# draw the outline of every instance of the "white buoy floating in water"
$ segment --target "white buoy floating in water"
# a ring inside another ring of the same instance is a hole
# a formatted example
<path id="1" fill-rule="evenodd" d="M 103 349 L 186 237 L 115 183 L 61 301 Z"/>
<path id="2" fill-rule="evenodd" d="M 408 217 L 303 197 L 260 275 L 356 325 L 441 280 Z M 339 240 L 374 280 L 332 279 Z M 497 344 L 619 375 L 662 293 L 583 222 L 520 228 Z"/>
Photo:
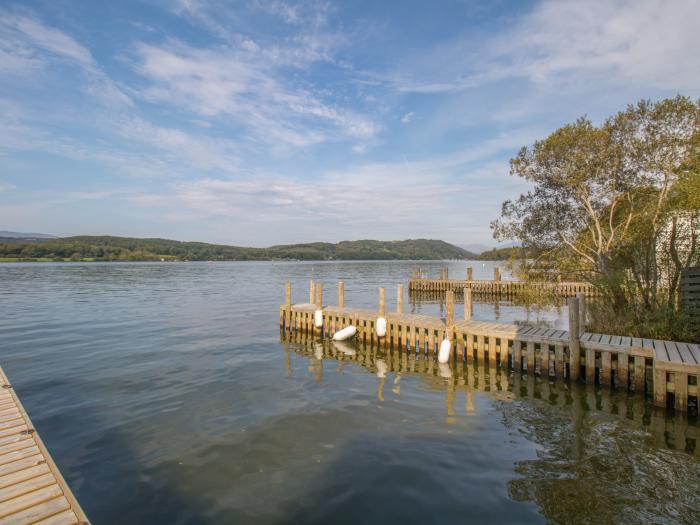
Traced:
<path id="1" fill-rule="evenodd" d="M 333 341 L 344 341 L 353 338 L 357 332 L 357 327 L 351 325 L 336 332 L 333 336 Z"/>
<path id="2" fill-rule="evenodd" d="M 323 324 L 323 314 L 322 310 L 319 309 L 314 312 L 314 319 L 315 327 L 317 328 L 321 328 Z"/>
<path id="3" fill-rule="evenodd" d="M 386 318 L 382 317 L 378 317 L 375 323 L 376 333 L 379 338 L 386 336 L 387 330 L 387 322 Z"/>
<path id="4" fill-rule="evenodd" d="M 438 362 L 442 364 L 446 363 L 449 361 L 451 349 L 451 345 L 450 341 L 447 337 L 441 342 L 438 355 Z"/>

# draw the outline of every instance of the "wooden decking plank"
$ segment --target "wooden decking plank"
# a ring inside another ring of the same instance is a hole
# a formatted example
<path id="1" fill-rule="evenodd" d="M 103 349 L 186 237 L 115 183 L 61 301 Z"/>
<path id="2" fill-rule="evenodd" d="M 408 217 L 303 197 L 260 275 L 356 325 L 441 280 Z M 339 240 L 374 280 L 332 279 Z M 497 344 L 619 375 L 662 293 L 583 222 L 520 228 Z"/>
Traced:
<path id="1" fill-rule="evenodd" d="M 10 500 L 4 501 L 0 507 L 0 518 L 10 517 L 24 511 L 39 507 L 46 502 L 62 496 L 64 496 L 59 486 L 55 483 L 19 496 Z"/>
<path id="2" fill-rule="evenodd" d="M 700 345 L 690 343 L 689 342 L 688 347 L 696 362 L 696 363 L 700 364 Z"/>
<path id="3" fill-rule="evenodd" d="M 665 361 L 670 361 L 669 356 L 663 341 L 657 340 L 653 340 L 652 345 L 653 350 L 654 348 L 654 355 L 657 359 Z"/>
<path id="4" fill-rule="evenodd" d="M 630 337 L 623 336 L 622 338 L 621 336 L 620 345 L 626 347 L 632 346 L 631 345 L 632 338 Z"/>
<path id="5" fill-rule="evenodd" d="M 632 346 L 642 348 L 644 347 L 643 340 L 640 338 L 636 337 L 632 337 Z"/>
<path id="6" fill-rule="evenodd" d="M 622 346 L 621 341 L 622 343 L 622 337 L 613 335 L 610 340 L 609 344 L 611 345 L 618 346 Z"/>
<path id="7" fill-rule="evenodd" d="M 39 448 L 35 445 L 21 449 L 8 452 L 0 456 L 0 465 L 4 465 L 12 462 L 39 454 Z"/>
<path id="8" fill-rule="evenodd" d="M 700 364 L 696 361 L 689 348 L 687 344 L 682 342 L 675 343 L 678 350 L 684 363 L 693 364 Z"/>
<path id="9" fill-rule="evenodd" d="M 20 435 L 17 440 L 7 444 L 0 446 L 0 455 L 3 455 L 9 452 L 22 449 L 36 445 L 34 441 L 29 435 Z"/>
<path id="10" fill-rule="evenodd" d="M 660 341 L 665 347 L 669 357 L 669 361 L 676 362 L 684 362 L 679 351 L 678 350 L 674 342 L 670 341 Z"/>
<path id="11" fill-rule="evenodd" d="M 45 460 L 43 456 L 37 452 L 32 456 L 23 458 L 13 462 L 5 464 L 0 466 L 0 476 L 4 476 L 11 473 L 43 463 Z"/>
<path id="12" fill-rule="evenodd" d="M 610 342 L 612 337 L 611 335 L 603 334 L 601 334 L 601 338 L 600 336 L 598 343 L 599 342 L 603 344 L 611 344 Z"/>
<path id="13" fill-rule="evenodd" d="M 0 519 L 0 525 L 21 525 L 32 524 L 57 514 L 70 508 L 68 500 L 64 496 L 60 496 L 53 499 L 46 501 Z"/>
<path id="14" fill-rule="evenodd" d="M 35 525 L 74 525 L 79 523 L 77 517 L 71 509 L 61 512 L 43 520 L 35 522 Z"/>
<path id="15" fill-rule="evenodd" d="M 0 490 L 0 509 L 4 502 L 18 497 L 33 491 L 52 485 L 56 485 L 56 481 L 53 475 L 49 473 L 46 473 L 23 481 Z"/>
<path id="16" fill-rule="evenodd" d="M 47 464 L 43 463 L 32 467 L 9 474 L 0 478 L 0 489 L 16 484 L 28 479 L 50 472 L 50 470 Z"/>

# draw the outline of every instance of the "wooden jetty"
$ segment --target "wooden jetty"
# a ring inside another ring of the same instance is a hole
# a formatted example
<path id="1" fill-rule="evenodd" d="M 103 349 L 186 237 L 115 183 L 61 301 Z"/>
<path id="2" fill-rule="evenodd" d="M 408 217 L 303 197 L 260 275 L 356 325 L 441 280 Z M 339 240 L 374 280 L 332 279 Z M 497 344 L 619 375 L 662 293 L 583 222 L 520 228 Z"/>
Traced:
<path id="1" fill-rule="evenodd" d="M 580 293 L 590 298 L 598 294 L 591 283 L 579 282 L 533 282 L 506 280 L 502 280 L 502 273 L 499 267 L 494 267 L 494 280 L 474 280 L 472 267 L 467 267 L 466 279 L 449 279 L 448 268 L 441 269 L 439 277 L 434 279 L 426 277 L 420 269 L 414 271 L 408 285 L 409 292 L 439 292 L 452 291 L 460 293 L 466 288 L 471 289 L 474 294 L 483 294 L 495 296 L 513 296 L 525 293 L 539 292 L 561 297 L 573 297 Z"/>
<path id="2" fill-rule="evenodd" d="M 27 414 L 2 369 L 0 370 L 0 524 L 22 524 L 55 525 L 88 524 L 88 520 L 33 426 Z"/>
<path id="3" fill-rule="evenodd" d="M 432 390 L 445 391 L 446 420 L 449 424 L 461 409 L 468 414 L 476 410 L 474 393 L 486 393 L 495 400 L 506 403 L 526 398 L 560 406 L 570 405 L 572 417 L 582 420 L 584 411 L 596 411 L 618 416 L 632 421 L 649 432 L 657 446 L 687 452 L 700 458 L 700 424 L 680 412 L 670 417 L 666 412 L 647 403 L 644 397 L 632 392 L 619 392 L 579 382 L 565 383 L 563 379 L 509 371 L 499 367 L 480 366 L 474 362 L 457 361 L 447 365 L 440 365 L 430 356 L 397 348 L 384 353 L 375 346 L 363 344 L 349 346 L 345 343 L 337 343 L 327 339 L 319 340 L 309 332 L 281 332 L 281 339 L 288 357 L 291 352 L 308 357 L 312 363 L 317 381 L 323 377 L 323 362 L 329 360 L 357 365 L 378 376 L 377 395 L 379 401 L 384 401 L 386 396 L 398 396 L 395 381 L 385 381 L 386 374 L 393 373 L 402 376 L 415 376 L 423 380 L 423 385 Z M 287 375 L 293 375 L 291 362 L 286 362 Z M 457 403 L 457 394 L 464 394 L 464 404 Z"/>
<path id="4" fill-rule="evenodd" d="M 653 395 L 654 404 L 661 407 L 671 406 L 681 412 L 687 411 L 689 398 L 697 408 L 700 370 L 700 345 L 695 344 L 592 333 L 586 331 L 586 297 L 582 293 L 568 299 L 569 331 L 521 324 L 487 322 L 472 320 L 472 292 L 470 288 L 462 289 L 465 296 L 463 319 L 455 319 L 454 291 L 446 291 L 446 318 L 404 313 L 403 285 L 397 285 L 397 312 L 387 312 L 385 305 L 385 288 L 379 288 L 379 310 L 345 307 L 344 284 L 338 283 L 338 306 L 324 305 L 322 284 L 311 282 L 309 303 L 293 303 L 291 283 L 286 284 L 285 303 L 280 306 L 280 326 L 283 331 L 308 333 L 321 337 L 328 337 L 345 326 L 354 325 L 358 331 L 357 337 L 362 343 L 384 348 L 398 348 L 433 356 L 444 337 L 452 342 L 452 360 L 483 363 L 496 367 L 575 381 L 579 380 Z M 380 316 L 387 320 L 387 334 L 382 337 L 377 336 L 376 321 Z"/>

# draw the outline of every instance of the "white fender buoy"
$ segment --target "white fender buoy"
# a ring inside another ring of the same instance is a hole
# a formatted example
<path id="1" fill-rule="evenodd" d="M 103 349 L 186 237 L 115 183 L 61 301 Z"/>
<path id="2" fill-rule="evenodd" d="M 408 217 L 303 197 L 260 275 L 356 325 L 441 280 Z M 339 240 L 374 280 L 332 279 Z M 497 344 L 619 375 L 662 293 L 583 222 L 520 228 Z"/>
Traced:
<path id="1" fill-rule="evenodd" d="M 375 323 L 376 333 L 378 337 L 383 337 L 386 335 L 387 329 L 387 322 L 385 318 L 383 317 L 378 317 Z"/>
<path id="2" fill-rule="evenodd" d="M 322 310 L 316 310 L 314 313 L 314 317 L 315 327 L 317 328 L 321 328 L 323 324 L 323 315 Z"/>
<path id="3" fill-rule="evenodd" d="M 451 344 L 448 338 L 444 338 L 440 345 L 438 356 L 438 362 L 443 364 L 448 362 L 450 357 Z"/>
<path id="4" fill-rule="evenodd" d="M 333 336 L 333 341 L 342 341 L 350 339 L 356 335 L 357 331 L 357 327 L 351 325 L 336 332 Z"/>
<path id="5" fill-rule="evenodd" d="M 334 341 L 333 344 L 336 349 L 342 353 L 349 356 L 354 356 L 356 353 L 355 349 L 348 344 L 344 342 L 338 341 Z"/>

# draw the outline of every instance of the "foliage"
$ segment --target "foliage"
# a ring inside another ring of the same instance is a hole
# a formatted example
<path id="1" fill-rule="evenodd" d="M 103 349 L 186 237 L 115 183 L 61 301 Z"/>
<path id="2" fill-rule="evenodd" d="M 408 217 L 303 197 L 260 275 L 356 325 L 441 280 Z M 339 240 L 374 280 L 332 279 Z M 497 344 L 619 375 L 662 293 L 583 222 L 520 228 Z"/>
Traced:
<path id="1" fill-rule="evenodd" d="M 274 246 L 269 248 L 250 248 L 193 242 L 184 242 L 162 239 L 144 239 L 104 236 L 80 236 L 33 242 L 17 242 L 0 244 L 0 258 L 16 258 L 30 260 L 45 258 L 62 260 L 135 261 L 180 260 L 200 261 L 211 260 L 219 261 L 226 260 L 321 260 L 460 259 L 469 259 L 475 255 L 462 249 L 439 240 L 376 241 L 372 240 L 344 241 L 337 244 L 327 243 L 316 243 Z"/>
<path id="2" fill-rule="evenodd" d="M 494 248 L 480 253 L 475 260 L 490 261 L 518 260 L 530 257 L 529 256 L 526 250 L 520 247 L 505 247 L 503 248 Z"/>
<path id="3" fill-rule="evenodd" d="M 656 102 L 642 101 L 607 119 L 598 127 L 584 117 L 559 129 L 530 148 L 523 148 L 511 162 L 511 175 L 519 176 L 532 184 L 532 189 L 515 200 L 503 203 L 501 218 L 493 222 L 494 236 L 500 240 L 515 239 L 538 255 L 529 261 L 522 260 L 521 270 L 528 278 L 589 280 L 598 286 L 615 315 L 601 315 L 599 319 L 643 326 L 654 320 L 654 326 L 667 328 L 667 335 L 682 333 L 670 312 L 677 311 L 679 277 L 683 267 L 700 263 L 699 225 L 700 221 L 700 103 L 680 96 Z"/>

